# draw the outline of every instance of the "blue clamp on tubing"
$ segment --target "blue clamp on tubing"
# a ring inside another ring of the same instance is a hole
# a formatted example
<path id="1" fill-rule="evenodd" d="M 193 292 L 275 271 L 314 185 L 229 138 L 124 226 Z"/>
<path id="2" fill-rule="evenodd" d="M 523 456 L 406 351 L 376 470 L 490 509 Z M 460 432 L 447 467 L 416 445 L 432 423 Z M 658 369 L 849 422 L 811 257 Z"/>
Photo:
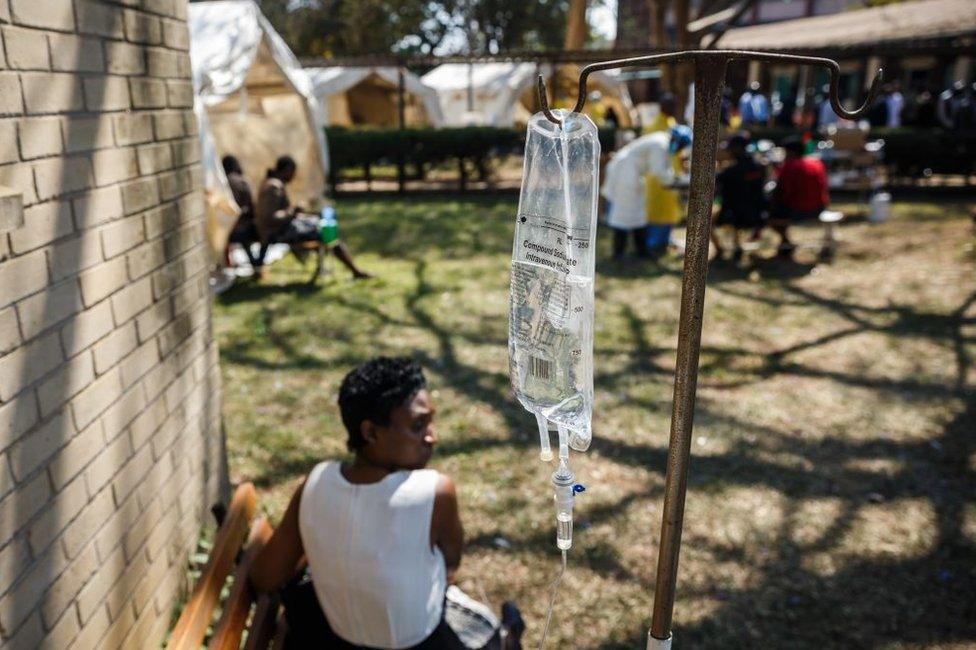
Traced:
<path id="1" fill-rule="evenodd" d="M 584 492 L 586 488 L 581 484 L 576 483 L 573 487 L 573 493 L 576 494 Z"/>

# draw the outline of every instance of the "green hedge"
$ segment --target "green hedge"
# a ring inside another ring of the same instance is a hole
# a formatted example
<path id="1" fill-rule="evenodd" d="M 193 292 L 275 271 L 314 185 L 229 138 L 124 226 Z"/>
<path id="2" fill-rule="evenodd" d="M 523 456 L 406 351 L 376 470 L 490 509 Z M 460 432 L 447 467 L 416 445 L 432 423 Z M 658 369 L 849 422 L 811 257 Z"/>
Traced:
<path id="1" fill-rule="evenodd" d="M 483 179 L 489 174 L 492 161 L 521 151 L 524 137 L 514 129 L 486 127 L 389 129 L 329 127 L 326 131 L 330 155 L 330 174 L 334 183 L 340 180 L 345 170 L 360 168 L 364 170 L 364 175 L 369 179 L 372 167 L 402 164 L 410 177 L 422 177 L 429 167 L 444 164 L 457 164 L 462 175 L 467 174 L 471 165 Z"/>
<path id="2" fill-rule="evenodd" d="M 923 176 L 928 171 L 937 174 L 976 174 L 976 131 L 948 131 L 941 129 L 922 129 L 902 127 L 894 129 L 882 128 L 871 129 L 867 136 L 869 140 L 884 140 L 883 161 L 895 177 L 913 178 Z M 753 138 L 763 138 L 779 143 L 788 136 L 798 134 L 795 130 L 779 128 L 750 129 Z"/>
<path id="3" fill-rule="evenodd" d="M 923 130 L 913 129 L 873 129 L 870 134 L 871 139 L 884 139 L 884 161 L 894 175 L 909 177 L 918 177 L 929 171 L 936 174 L 976 174 L 976 131 L 947 131 L 940 129 Z"/>
<path id="4" fill-rule="evenodd" d="M 326 129 L 331 159 L 330 174 L 333 185 L 341 179 L 347 170 L 362 169 L 365 177 L 370 178 L 373 167 L 402 165 L 406 178 L 422 178 L 430 167 L 445 164 L 457 165 L 462 187 L 472 170 L 484 180 L 489 175 L 492 163 L 511 154 L 521 153 L 524 147 L 524 129 L 484 127 L 388 129 L 331 127 Z M 976 172 L 976 131 L 953 132 L 902 128 L 898 129 L 873 129 L 868 138 L 885 140 L 884 161 L 894 176 L 917 177 L 930 171 L 939 174 L 970 174 Z M 752 129 L 753 137 L 769 139 L 777 143 L 798 131 L 782 128 Z M 615 133 L 614 129 L 600 129 L 599 137 L 603 151 L 607 153 L 614 149 Z"/>
<path id="5" fill-rule="evenodd" d="M 326 133 L 330 156 L 330 172 L 333 183 L 339 181 L 348 170 L 361 169 L 368 179 L 374 168 L 403 164 L 408 177 L 422 177 L 431 166 L 456 163 L 465 174 L 470 166 L 483 178 L 489 173 L 492 161 L 511 154 L 519 154 L 524 150 L 524 129 L 485 127 L 391 129 L 328 127 Z M 600 129 L 599 138 L 604 151 L 609 152 L 614 148 L 615 129 Z"/>

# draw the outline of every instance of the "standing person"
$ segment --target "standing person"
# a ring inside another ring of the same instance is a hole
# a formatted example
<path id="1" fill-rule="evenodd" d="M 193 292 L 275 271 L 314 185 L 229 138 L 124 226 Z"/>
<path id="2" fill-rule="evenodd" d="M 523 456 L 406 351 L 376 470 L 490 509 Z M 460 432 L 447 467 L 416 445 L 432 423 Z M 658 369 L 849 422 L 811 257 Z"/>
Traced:
<path id="1" fill-rule="evenodd" d="M 782 143 L 786 153 L 786 157 L 777 175 L 777 184 L 772 199 L 770 226 L 781 236 L 780 254 L 788 256 L 795 250 L 795 246 L 788 236 L 788 228 L 792 223 L 817 217 L 829 205 L 829 197 L 825 167 L 819 159 L 804 155 L 804 144 L 800 138 L 790 137 Z"/>
<path id="2" fill-rule="evenodd" d="M 267 171 L 267 175 L 260 188 L 255 213 L 255 223 L 262 242 L 262 257 L 268 245 L 273 242 L 290 243 L 319 240 L 318 216 L 303 211 L 300 207 L 292 207 L 285 187 L 295 176 L 298 166 L 292 157 L 285 155 L 277 159 L 275 167 Z M 357 267 L 347 247 L 340 240 L 330 244 L 330 248 L 337 258 L 352 272 L 355 279 L 364 279 L 373 277 Z"/>
<path id="3" fill-rule="evenodd" d="M 242 246 L 256 275 L 263 276 L 264 269 L 263 262 L 265 247 L 261 245 L 259 254 L 256 258 L 251 249 L 252 244 L 261 241 L 254 222 L 254 207 L 253 196 L 250 185 L 243 173 L 239 160 L 234 155 L 225 155 L 221 161 L 234 199 L 240 209 L 240 215 L 230 235 L 228 243 L 237 243 Z M 229 259 L 229 255 L 224 255 Z"/>
<path id="4" fill-rule="evenodd" d="M 517 650 L 524 625 L 513 603 L 504 604 L 502 626 L 486 606 L 475 602 L 451 584 L 463 553 L 463 532 L 455 484 L 449 476 L 427 467 L 438 439 L 433 423 L 436 410 L 420 365 L 407 358 L 378 357 L 347 373 L 339 389 L 339 408 L 353 460 L 346 462 L 324 461 L 315 465 L 296 489 L 277 528 L 252 565 L 248 581 L 258 592 L 282 592 L 289 632 L 285 648 L 455 650 L 476 647 Z M 302 582 L 301 598 L 290 585 L 300 564 L 306 564 L 311 583 Z M 458 618 L 466 623 L 464 644 L 459 637 Z M 470 646 L 469 636 L 479 636 L 478 642 Z"/>
<path id="5" fill-rule="evenodd" d="M 962 81 L 955 81 L 952 86 L 946 89 L 939 95 L 936 109 L 939 122 L 945 129 L 959 129 L 964 120 L 963 116 L 968 105 L 967 90 L 966 84 Z"/>
<path id="6" fill-rule="evenodd" d="M 680 219 L 676 193 L 668 189 L 674 178 L 672 154 L 682 150 L 690 144 L 690 128 L 678 126 L 668 131 L 657 132 L 642 136 L 619 150 L 607 165 L 601 194 L 608 202 L 607 222 L 614 231 L 614 259 L 621 259 L 625 251 L 627 238 L 632 235 L 638 256 L 643 257 L 663 250 L 649 251 L 648 220 L 663 230 L 663 247 L 667 246 L 671 226 Z M 665 194 L 674 195 L 672 206 Z"/>
<path id="7" fill-rule="evenodd" d="M 647 231 L 647 244 L 651 257 L 659 257 L 667 251 L 673 226 L 680 222 L 682 215 L 678 192 L 670 188 L 676 175 L 682 168 L 682 160 L 692 142 L 692 131 L 688 126 L 676 125 L 654 141 L 647 170 L 644 177 L 645 203 L 648 224 Z"/>
<path id="8" fill-rule="evenodd" d="M 726 127 L 730 126 L 733 110 L 732 91 L 727 85 L 723 89 L 722 98 L 720 106 L 720 123 Z"/>
<path id="9" fill-rule="evenodd" d="M 796 98 L 790 89 L 781 94 L 779 99 L 774 105 L 774 122 L 777 127 L 790 127 L 794 126 L 794 113 L 796 109 Z"/>
<path id="10" fill-rule="evenodd" d="M 648 136 L 642 136 L 619 149 L 606 165 L 601 195 L 606 199 L 607 223 L 613 231 L 613 259 L 618 260 L 623 258 L 628 237 L 633 237 L 635 249 L 638 257 L 647 257 L 646 234 L 646 225 L 647 221 L 644 203 L 643 178 L 646 168 L 647 155 L 645 150 Z"/>
<path id="11" fill-rule="evenodd" d="M 770 114 L 769 101 L 761 91 L 759 82 L 755 81 L 750 83 L 747 90 L 741 96 L 739 102 L 739 110 L 741 118 L 741 125 L 746 126 L 751 125 L 764 126 L 768 125 Z"/>
<path id="12" fill-rule="evenodd" d="M 648 134 L 656 132 L 666 131 L 677 124 L 676 116 L 676 101 L 673 94 L 665 92 L 661 94 L 658 101 L 659 105 L 659 111 L 653 120 L 643 128 L 643 133 Z"/>
<path id="13" fill-rule="evenodd" d="M 891 91 L 890 85 L 885 84 L 868 113 L 867 119 L 872 128 L 882 127 L 886 126 L 889 120 L 889 109 L 888 98 Z"/>
<path id="14" fill-rule="evenodd" d="M 902 124 L 902 113 L 905 105 L 905 101 L 900 89 L 900 83 L 894 80 L 889 86 L 885 96 L 887 111 L 887 119 L 886 126 L 889 128 L 899 128 Z"/>
<path id="15" fill-rule="evenodd" d="M 929 87 L 924 87 L 916 94 L 915 101 L 914 116 L 911 125 L 918 127 L 924 127 L 931 128 L 939 125 L 936 106 L 936 99 Z"/>
<path id="16" fill-rule="evenodd" d="M 747 230 L 754 231 L 761 227 L 766 205 L 764 190 L 766 175 L 765 170 L 748 152 L 750 136 L 746 131 L 732 135 L 726 145 L 733 159 L 732 163 L 716 176 L 716 196 L 720 202 L 720 207 L 710 236 L 716 248 L 718 258 L 722 257 L 725 251 L 717 236 L 716 229 L 722 226 L 730 226 L 733 233 L 734 246 L 732 256 L 733 261 L 741 260 L 742 252 L 740 240 L 740 231 Z"/>
<path id="17" fill-rule="evenodd" d="M 819 105 L 818 105 L 817 128 L 822 131 L 825 130 L 830 126 L 840 123 L 840 118 L 833 109 L 830 100 L 830 90 L 829 85 L 825 84 L 821 89 Z"/>

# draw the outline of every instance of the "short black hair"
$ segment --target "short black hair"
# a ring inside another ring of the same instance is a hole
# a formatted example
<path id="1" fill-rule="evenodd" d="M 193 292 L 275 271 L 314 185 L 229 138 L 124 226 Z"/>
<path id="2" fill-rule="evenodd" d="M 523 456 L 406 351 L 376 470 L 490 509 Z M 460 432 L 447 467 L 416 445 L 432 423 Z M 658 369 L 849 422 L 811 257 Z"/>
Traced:
<path id="1" fill-rule="evenodd" d="M 368 420 L 381 425 L 389 425 L 392 410 L 405 403 L 427 386 L 420 363 L 406 357 L 389 358 L 381 356 L 365 362 L 348 373 L 343 380 L 339 392 L 339 404 L 342 420 L 348 434 L 347 447 L 354 452 L 366 446 L 360 430 L 362 422 Z"/>
<path id="2" fill-rule="evenodd" d="M 782 141 L 782 145 L 785 151 L 799 157 L 803 156 L 805 152 L 805 146 L 801 138 L 794 136 L 789 136 Z"/>
<path id="3" fill-rule="evenodd" d="M 280 178 L 288 170 L 297 170 L 297 164 L 294 158 L 289 155 L 283 155 L 278 157 L 273 168 L 267 170 L 266 176 L 269 178 Z"/>
<path id="4" fill-rule="evenodd" d="M 287 169 L 293 169 L 297 168 L 297 164 L 294 158 L 289 155 L 282 155 L 276 160 L 275 171 L 280 173 L 285 171 Z"/>
<path id="5" fill-rule="evenodd" d="M 728 140 L 728 148 L 733 148 L 738 147 L 745 149 L 749 144 L 751 140 L 751 134 L 747 131 L 738 131 L 731 135 Z"/>
<path id="6" fill-rule="evenodd" d="M 238 159 L 232 155 L 225 155 L 222 159 L 222 165 L 226 174 L 235 173 L 243 174 L 242 168 Z"/>

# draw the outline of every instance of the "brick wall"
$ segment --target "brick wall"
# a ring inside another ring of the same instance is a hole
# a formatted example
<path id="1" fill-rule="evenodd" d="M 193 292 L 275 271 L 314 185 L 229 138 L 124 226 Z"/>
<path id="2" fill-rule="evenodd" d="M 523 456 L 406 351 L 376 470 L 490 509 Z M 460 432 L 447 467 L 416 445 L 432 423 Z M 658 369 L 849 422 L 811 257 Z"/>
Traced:
<path id="1" fill-rule="evenodd" d="M 9 648 L 154 647 L 163 638 L 183 581 L 186 561 L 210 504 L 225 493 L 226 472 L 219 423 L 219 384 L 216 349 L 212 340 L 197 125 L 193 115 L 185 0 L 0 0 L 0 537 L 0 647 Z"/>

